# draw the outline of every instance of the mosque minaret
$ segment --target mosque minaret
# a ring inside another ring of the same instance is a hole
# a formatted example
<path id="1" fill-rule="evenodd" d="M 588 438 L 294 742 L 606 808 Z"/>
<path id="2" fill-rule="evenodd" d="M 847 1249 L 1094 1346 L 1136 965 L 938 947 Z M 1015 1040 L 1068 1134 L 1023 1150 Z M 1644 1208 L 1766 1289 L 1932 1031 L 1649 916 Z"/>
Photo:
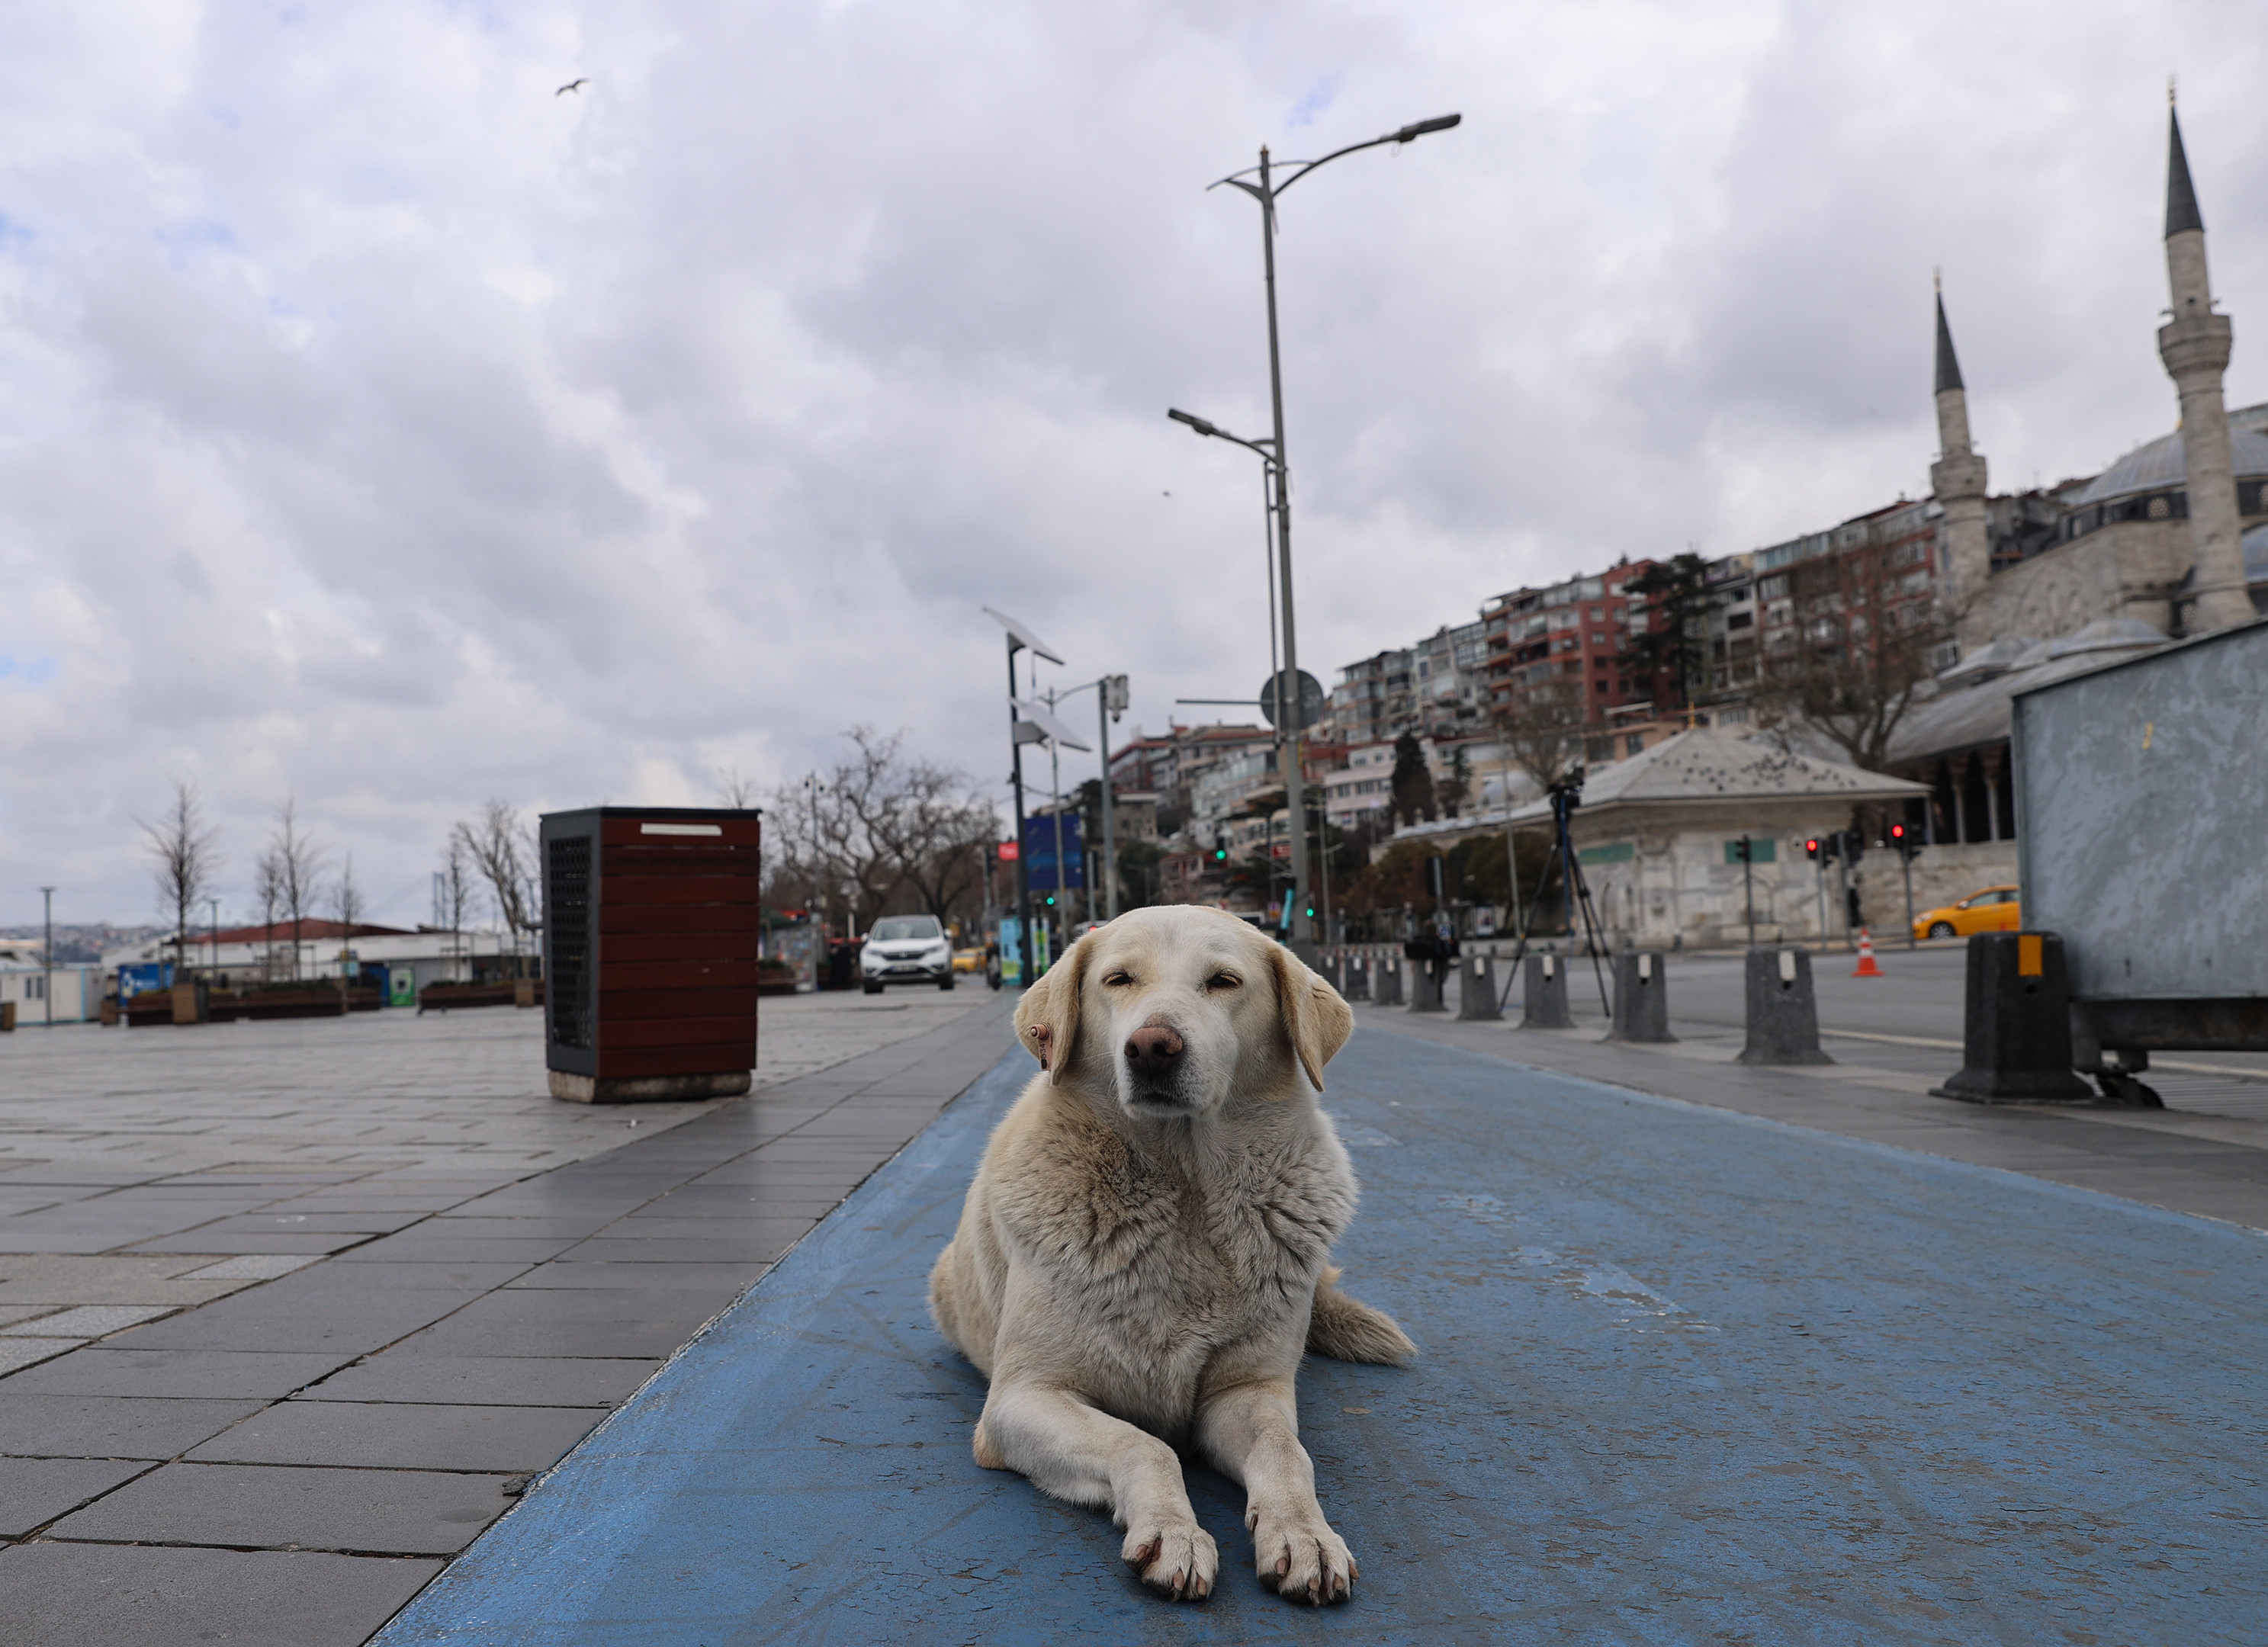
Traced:
<path id="1" fill-rule="evenodd" d="M 1940 283 L 1936 300 L 1935 397 L 1941 456 L 1931 467 L 1932 488 L 1944 511 L 1948 575 L 1955 613 L 1966 614 L 1981 599 L 1991 569 L 1986 505 L 1987 460 L 1973 451 L 1963 384 L 1945 311 Z"/>
<path id="2" fill-rule="evenodd" d="M 2178 391 L 2194 582 L 2191 632 L 2200 633 L 2249 621 L 2256 614 L 2247 590 L 2228 420 L 2223 396 L 2223 376 L 2231 355 L 2233 327 L 2229 317 L 2213 312 L 2203 224 L 2186 159 L 2176 112 L 2170 121 L 2165 240 L 2173 317 L 2157 333 L 2161 357 Z"/>

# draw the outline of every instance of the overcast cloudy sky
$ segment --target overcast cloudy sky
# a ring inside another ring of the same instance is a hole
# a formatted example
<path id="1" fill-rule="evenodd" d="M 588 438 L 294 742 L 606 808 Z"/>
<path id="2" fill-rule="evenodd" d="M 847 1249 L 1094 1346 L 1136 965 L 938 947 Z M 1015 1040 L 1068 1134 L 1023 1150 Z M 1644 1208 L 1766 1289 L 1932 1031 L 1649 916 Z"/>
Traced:
<path id="1" fill-rule="evenodd" d="M 2233 4 L 1227 4 L 906 0 L 278 4 L 84 0 L 0 16 L 0 925 L 32 920 L 50 882 L 60 919 L 144 920 L 154 904 L 136 831 L 178 774 L 198 783 L 221 829 L 232 915 L 276 803 L 290 795 L 334 857 L 350 849 L 378 918 L 415 922 L 446 825 L 494 795 L 526 807 L 711 801 L 722 768 L 773 783 L 833 756 L 841 728 L 870 722 L 993 783 L 1005 769 L 1000 639 L 980 604 L 1019 614 L 1071 661 L 1063 682 L 1130 673 L 1136 723 L 1162 726 L 1176 697 L 1246 695 L 1267 671 L 1256 463 L 1164 421 L 1171 403 L 1259 433 L 1266 404 L 1256 208 L 1207 184 L 1270 144 L 1300 157 L 1454 109 L 1461 130 L 1342 161 L 1288 196 L 1279 245 L 1304 662 L 1316 673 L 1469 617 L 1490 593 L 1647 553 L 1750 548 L 1926 489 L 1931 267 L 1940 265 L 1995 486 L 2090 472 L 2175 422 L 2156 357 L 2166 74 L 2176 71 L 2218 288 L 2238 326 L 2231 403 L 2268 399 L 2268 80 L 2257 6 Z"/>

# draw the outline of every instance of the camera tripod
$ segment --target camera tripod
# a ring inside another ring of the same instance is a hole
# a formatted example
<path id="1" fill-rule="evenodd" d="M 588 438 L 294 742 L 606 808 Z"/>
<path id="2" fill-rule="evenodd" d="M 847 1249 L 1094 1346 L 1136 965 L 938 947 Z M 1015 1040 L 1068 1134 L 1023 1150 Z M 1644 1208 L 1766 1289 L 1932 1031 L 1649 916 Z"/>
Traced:
<path id="1" fill-rule="evenodd" d="M 1561 868 L 1564 892 L 1572 891 L 1572 904 L 1580 915 L 1587 953 L 1592 957 L 1603 1011 L 1610 1019 L 1612 1011 L 1601 960 L 1606 946 L 1591 894 L 1571 838 L 1570 817 L 1580 805 L 1584 770 L 1579 765 L 1546 788 L 1554 818 L 1554 842 L 1524 916 L 1498 1004 L 1500 1010 L 1507 1001 L 1528 946 L 1530 935 L 1555 864 Z M 1507 872 L 1516 876 L 1511 839 L 1507 835 Z M 1571 949 L 1574 930 L 1570 922 Z"/>

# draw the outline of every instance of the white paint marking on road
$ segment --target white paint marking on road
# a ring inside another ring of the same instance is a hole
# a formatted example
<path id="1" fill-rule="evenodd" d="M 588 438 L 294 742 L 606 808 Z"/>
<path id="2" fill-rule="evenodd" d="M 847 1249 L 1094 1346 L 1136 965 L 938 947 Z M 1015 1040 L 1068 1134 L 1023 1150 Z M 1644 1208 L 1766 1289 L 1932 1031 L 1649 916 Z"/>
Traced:
<path id="1" fill-rule="evenodd" d="M 1401 1147 L 1401 1141 L 1380 1130 L 1358 1122 L 1339 1119 L 1334 1122 L 1342 1143 L 1349 1147 L 1361 1148 Z"/>
<path id="2" fill-rule="evenodd" d="M 1544 1278 L 1565 1290 L 1600 1300 L 1624 1312 L 1616 1316 L 1616 1324 L 1647 1330 L 1715 1333 L 1719 1330 L 1636 1279 L 1620 1267 L 1594 1260 L 1585 1254 L 1563 1254 L 1547 1247 L 1513 1248 L 1512 1256 L 1527 1269 L 1551 1272 Z"/>

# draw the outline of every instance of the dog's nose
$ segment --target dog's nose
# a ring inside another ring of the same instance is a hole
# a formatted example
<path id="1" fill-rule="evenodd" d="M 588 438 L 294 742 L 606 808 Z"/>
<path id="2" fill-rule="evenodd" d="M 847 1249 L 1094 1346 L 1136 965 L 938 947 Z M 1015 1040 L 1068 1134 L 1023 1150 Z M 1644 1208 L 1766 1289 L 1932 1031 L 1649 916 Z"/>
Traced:
<path id="1" fill-rule="evenodd" d="M 1167 1071 L 1184 1051 L 1183 1040 L 1173 1029 L 1160 1026 L 1146 1026 L 1135 1031 L 1130 1035 L 1124 1049 L 1128 1063 L 1137 1074 L 1153 1077 Z"/>

